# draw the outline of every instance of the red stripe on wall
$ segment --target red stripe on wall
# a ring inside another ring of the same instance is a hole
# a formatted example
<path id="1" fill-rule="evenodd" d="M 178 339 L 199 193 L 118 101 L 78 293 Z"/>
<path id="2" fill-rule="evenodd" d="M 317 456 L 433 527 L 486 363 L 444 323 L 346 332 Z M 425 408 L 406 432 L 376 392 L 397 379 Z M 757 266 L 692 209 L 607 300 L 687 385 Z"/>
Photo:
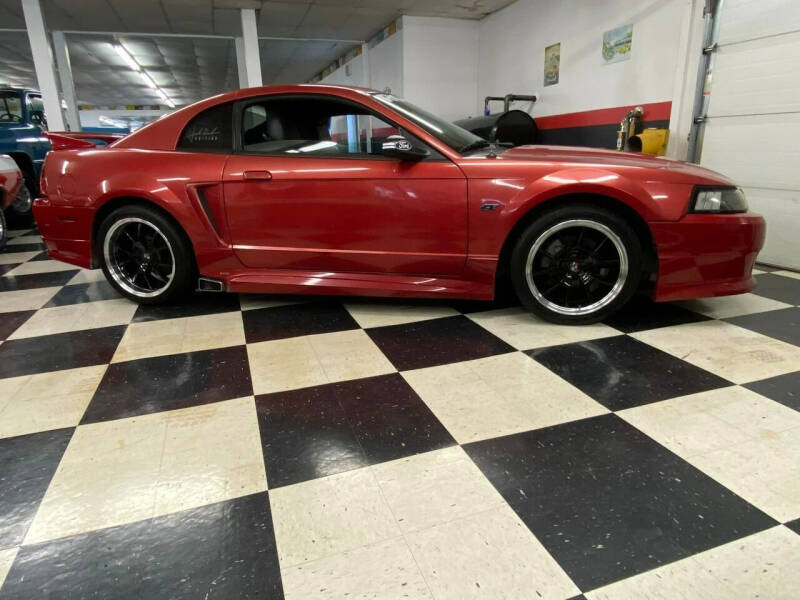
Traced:
<path id="1" fill-rule="evenodd" d="M 654 103 L 602 109 L 556 115 L 539 117 L 534 117 L 536 124 L 540 130 L 618 124 L 629 110 L 635 106 L 641 106 L 644 110 L 643 121 L 669 120 L 671 109 L 671 101 Z"/>

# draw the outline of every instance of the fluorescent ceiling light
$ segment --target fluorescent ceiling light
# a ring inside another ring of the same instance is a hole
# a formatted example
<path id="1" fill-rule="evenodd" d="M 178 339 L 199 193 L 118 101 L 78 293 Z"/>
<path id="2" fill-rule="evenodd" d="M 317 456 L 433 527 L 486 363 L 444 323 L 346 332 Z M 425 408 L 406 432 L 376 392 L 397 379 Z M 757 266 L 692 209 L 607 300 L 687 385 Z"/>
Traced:
<path id="1" fill-rule="evenodd" d="M 130 68 L 136 71 L 140 71 L 141 67 L 127 50 L 120 44 L 115 44 L 114 48 L 119 55 L 126 63 Z"/>
<path id="2" fill-rule="evenodd" d="M 144 71 L 140 71 L 139 73 L 141 77 L 148 86 L 153 89 L 158 89 L 158 87 L 152 78 Z"/>
<path id="3" fill-rule="evenodd" d="M 175 108 L 175 104 L 167 95 L 155 82 L 151 76 L 144 70 L 123 45 L 118 43 L 113 45 L 115 50 L 131 69 L 138 73 L 147 86 L 155 91 L 166 105 L 171 108 Z"/>

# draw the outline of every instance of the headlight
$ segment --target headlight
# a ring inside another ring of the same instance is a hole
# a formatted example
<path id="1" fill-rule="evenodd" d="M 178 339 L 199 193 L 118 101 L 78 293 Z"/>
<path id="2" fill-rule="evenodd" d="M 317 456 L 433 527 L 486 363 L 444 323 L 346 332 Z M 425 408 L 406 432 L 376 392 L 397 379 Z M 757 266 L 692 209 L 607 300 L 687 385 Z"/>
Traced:
<path id="1" fill-rule="evenodd" d="M 698 213 L 734 213 L 747 212 L 748 208 L 747 202 L 743 191 L 739 188 L 703 188 L 699 187 L 695 189 L 691 206 L 691 212 Z"/>

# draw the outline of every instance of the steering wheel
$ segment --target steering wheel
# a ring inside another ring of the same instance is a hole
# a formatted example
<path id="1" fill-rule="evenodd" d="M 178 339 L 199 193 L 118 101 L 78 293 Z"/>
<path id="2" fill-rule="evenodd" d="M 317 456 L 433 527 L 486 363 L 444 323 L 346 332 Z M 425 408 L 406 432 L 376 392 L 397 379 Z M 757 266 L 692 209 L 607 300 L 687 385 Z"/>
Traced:
<path id="1" fill-rule="evenodd" d="M 0 121 L 7 122 L 21 122 L 21 116 L 17 115 L 7 112 L 3 113 L 0 113 Z"/>

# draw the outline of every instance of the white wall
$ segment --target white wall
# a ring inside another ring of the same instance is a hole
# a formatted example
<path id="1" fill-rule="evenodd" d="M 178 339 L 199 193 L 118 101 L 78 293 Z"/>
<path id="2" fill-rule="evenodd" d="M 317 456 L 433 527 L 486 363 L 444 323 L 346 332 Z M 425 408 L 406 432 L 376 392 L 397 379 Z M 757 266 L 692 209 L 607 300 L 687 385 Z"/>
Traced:
<path id="1" fill-rule="evenodd" d="M 402 95 L 403 85 L 403 30 L 400 30 L 369 50 L 370 87 L 381 90 L 389 87 L 395 95 Z M 366 82 L 363 75 L 363 56 L 359 55 L 354 58 L 322 79 L 319 83 L 335 85 L 365 86 Z M 349 69 L 350 75 L 346 74 Z"/>
<path id="2" fill-rule="evenodd" d="M 405 32 L 401 29 L 375 46 L 369 49 L 369 62 L 372 88 L 379 90 L 390 88 L 393 94 L 403 96 L 403 49 Z"/>
<path id="3" fill-rule="evenodd" d="M 510 93 L 541 93 L 541 98 L 531 112 L 535 117 L 628 105 L 672 100 L 678 57 L 678 45 L 688 0 L 558 0 L 519 0 L 508 7 L 480 21 L 479 30 L 478 108 L 482 108 L 482 98 L 488 95 L 500 96 Z M 629 60 L 608 65 L 602 65 L 601 52 L 603 31 L 627 24 L 633 24 L 632 52 Z M 554 86 L 543 87 L 544 48 L 559 41 L 561 45 L 560 81 Z"/>
<path id="4" fill-rule="evenodd" d="M 337 69 L 321 80 L 320 83 L 335 85 L 343 85 L 363 87 L 365 83 L 363 75 L 363 57 L 360 55 L 355 57 L 345 65 Z"/>
<path id="5" fill-rule="evenodd" d="M 477 21 L 447 18 L 407 17 L 403 18 L 403 97 L 419 106 L 445 118 L 453 120 L 476 115 L 475 103 L 478 87 L 478 35 L 479 25 Z"/>

